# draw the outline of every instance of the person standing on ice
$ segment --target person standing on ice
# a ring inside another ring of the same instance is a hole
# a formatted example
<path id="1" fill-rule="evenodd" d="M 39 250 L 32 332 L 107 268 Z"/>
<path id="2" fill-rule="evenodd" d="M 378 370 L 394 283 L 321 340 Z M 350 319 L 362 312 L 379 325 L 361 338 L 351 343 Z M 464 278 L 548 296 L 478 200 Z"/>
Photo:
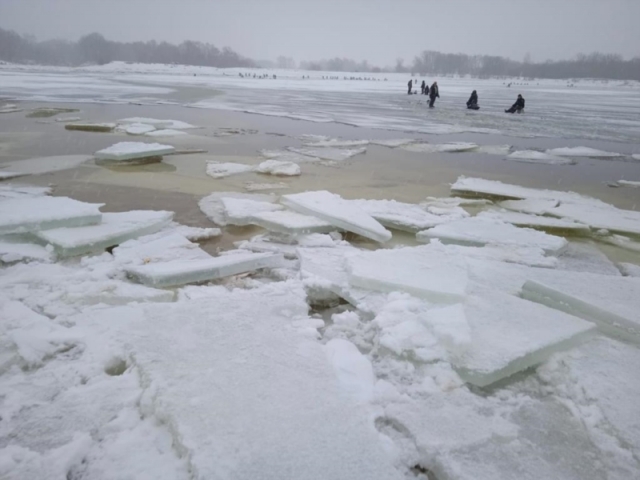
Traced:
<path id="1" fill-rule="evenodd" d="M 468 109 L 477 110 L 479 110 L 478 101 L 478 96 L 476 90 L 474 90 L 466 104 Z"/>
<path id="2" fill-rule="evenodd" d="M 515 112 L 519 113 L 519 114 L 523 112 L 525 107 L 525 99 L 521 96 L 523 95 L 519 94 L 515 103 L 509 109 L 505 110 L 505 113 L 515 113 Z"/>
<path id="3" fill-rule="evenodd" d="M 421 94 L 424 95 L 425 95 L 426 83 L 423 79 L 421 86 Z"/>
<path id="4" fill-rule="evenodd" d="M 411 79 L 408 83 L 408 94 L 411 95 L 412 93 L 413 80 Z"/>
<path id="5" fill-rule="evenodd" d="M 433 108 L 435 103 L 435 99 L 440 97 L 439 96 L 439 90 L 437 82 L 434 82 L 431 87 L 430 89 L 429 96 L 430 100 L 429 104 L 429 108 Z"/>

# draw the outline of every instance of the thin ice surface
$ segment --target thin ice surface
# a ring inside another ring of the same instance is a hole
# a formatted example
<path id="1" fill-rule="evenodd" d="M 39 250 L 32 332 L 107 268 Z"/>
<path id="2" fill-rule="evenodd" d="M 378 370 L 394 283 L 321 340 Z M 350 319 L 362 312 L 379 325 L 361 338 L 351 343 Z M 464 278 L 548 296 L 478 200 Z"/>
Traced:
<path id="1" fill-rule="evenodd" d="M 77 227 L 99 223 L 102 215 L 98 209 L 104 204 L 92 204 L 82 202 L 65 197 L 43 197 L 23 198 L 11 199 L 0 202 L 0 234 L 15 233 L 23 233 L 61 227 Z"/>
<path id="2" fill-rule="evenodd" d="M 415 143 L 402 146 L 401 148 L 412 152 L 423 153 L 451 153 L 471 151 L 480 147 L 476 144 L 467 142 L 455 142 L 453 143 L 439 144 L 419 143 Z"/>
<path id="3" fill-rule="evenodd" d="M 223 178 L 232 175 L 236 174 L 245 173 L 251 171 L 253 167 L 249 165 L 229 162 L 219 162 L 211 161 L 207 162 L 206 173 L 210 176 L 214 178 Z"/>
<path id="4" fill-rule="evenodd" d="M 225 197 L 220 199 L 224 208 L 225 222 L 227 224 L 242 226 L 252 224 L 255 215 L 261 212 L 271 212 L 284 209 L 281 205 L 269 202 L 255 200 L 243 198 Z"/>
<path id="5" fill-rule="evenodd" d="M 506 156 L 507 159 L 522 162 L 555 165 L 569 165 L 575 163 L 572 160 L 558 156 L 543 152 L 531 150 L 526 150 L 522 151 L 516 151 Z"/>
<path id="6" fill-rule="evenodd" d="M 78 255 L 93 251 L 98 251 L 140 236 L 154 233 L 166 226 L 170 223 L 173 217 L 173 212 L 163 211 L 131 211 L 119 213 L 103 213 L 101 224 L 97 225 L 74 228 L 60 228 L 38 232 L 37 236 L 42 240 L 54 246 L 57 252 L 63 256 Z"/>
<path id="7" fill-rule="evenodd" d="M 26 198 L 38 197 L 47 195 L 51 193 L 51 189 L 52 188 L 18 184 L 11 183 L 6 185 L 0 184 L 0 201 L 11 199 Z"/>
<path id="8" fill-rule="evenodd" d="M 272 231 L 289 234 L 322 233 L 327 233 L 335 230 L 335 227 L 329 223 L 316 217 L 301 214 L 289 211 L 261 211 L 252 214 L 252 223 Z"/>
<path id="9" fill-rule="evenodd" d="M 547 153 L 554 156 L 579 157 L 611 158 L 623 156 L 621 154 L 612 152 L 608 152 L 587 147 L 565 147 L 563 148 L 559 148 L 547 150 L 546 154 Z"/>
<path id="10" fill-rule="evenodd" d="M 390 250 L 381 250 L 363 253 L 348 259 L 349 283 L 354 286 L 386 292 L 395 291 L 403 291 L 432 301 L 448 303 L 461 300 L 466 295 L 467 279 L 466 265 L 461 257 L 453 255 L 448 255 L 441 249 L 428 245 L 417 247 L 408 247 Z"/>
<path id="11" fill-rule="evenodd" d="M 251 200 L 258 202 L 263 202 L 274 203 L 277 198 L 275 195 L 249 193 L 227 192 L 215 192 L 203 198 L 198 202 L 199 209 L 214 223 L 221 226 L 225 226 L 227 222 L 225 213 L 226 211 L 225 207 L 222 201 L 223 198 L 231 198 Z"/>
<path id="12" fill-rule="evenodd" d="M 542 362 L 553 353 L 570 348 L 583 341 L 585 334 L 596 328 L 593 324 L 559 311 L 512 296 L 498 292 L 487 291 L 480 295 L 469 296 L 465 301 L 464 307 L 466 318 L 471 330 L 472 341 L 468 349 L 461 355 L 453 359 L 454 366 L 464 380 L 478 386 L 485 386 Z"/>
<path id="13" fill-rule="evenodd" d="M 158 287 L 167 287 L 207 281 L 253 271 L 263 268 L 276 268 L 282 266 L 283 256 L 276 254 L 243 254 L 228 255 L 202 260 L 174 260 L 166 262 L 151 263 L 140 266 L 126 267 L 125 272 L 147 286 Z"/>
<path id="14" fill-rule="evenodd" d="M 549 210 L 558 206 L 559 202 L 557 200 L 549 199 L 551 200 L 543 199 L 528 199 L 524 200 L 506 200 L 498 203 L 500 207 L 519 212 L 535 215 L 543 215 Z"/>
<path id="15" fill-rule="evenodd" d="M 496 220 L 484 218 L 472 217 L 443 224 L 417 234 L 417 240 L 422 241 L 427 241 L 433 238 L 439 239 L 445 243 L 454 243 L 463 245 L 478 246 L 489 244 L 530 247 L 538 247 L 548 252 L 555 252 L 565 247 L 567 243 L 566 239 L 527 228 L 520 228 L 510 224 Z"/>
<path id="16" fill-rule="evenodd" d="M 211 290 L 210 297 L 162 308 L 146 307 L 138 323 L 124 332 L 136 363 L 153 389 L 148 395 L 154 415 L 170 421 L 177 446 L 188 453 L 192 473 L 198 478 L 281 479 L 285 471 L 287 477 L 324 480 L 351 478 L 394 479 L 400 478 L 380 444 L 378 435 L 371 420 L 347 390 L 343 390 L 321 344 L 293 326 L 294 322 L 307 319 L 307 307 L 303 291 L 294 283 L 279 283 L 248 291 Z M 193 369 L 193 365 L 208 365 L 216 368 Z M 157 334 L 148 335 L 150 328 Z"/>
<path id="17" fill-rule="evenodd" d="M 544 230 L 564 230 L 585 234 L 590 230 L 588 226 L 571 220 L 566 220 L 550 217 L 507 211 L 490 210 L 481 212 L 477 215 L 477 218 L 492 220 L 508 223 L 517 226 L 534 228 Z"/>
<path id="18" fill-rule="evenodd" d="M 171 129 L 163 129 L 159 130 L 156 130 L 145 133 L 145 136 L 154 137 L 176 137 L 188 135 L 187 133 L 181 130 Z"/>
<path id="19" fill-rule="evenodd" d="M 121 161 L 154 156 L 160 156 L 172 153 L 176 150 L 174 147 L 157 143 L 127 142 L 120 142 L 97 152 L 94 155 L 97 159 Z"/>
<path id="20" fill-rule="evenodd" d="M 365 153 L 367 149 L 364 147 L 352 149 L 332 148 L 325 147 L 315 148 L 300 148 L 290 147 L 287 149 L 294 153 L 295 153 L 309 157 L 331 161 L 344 161 L 357 155 Z"/>
<path id="21" fill-rule="evenodd" d="M 317 191 L 288 195 L 284 195 L 281 199 L 281 203 L 292 209 L 304 214 L 316 216 L 342 229 L 353 232 L 379 242 L 385 242 L 391 239 L 391 233 L 370 216 L 359 208 L 335 194 L 325 191 Z"/>
<path id="22" fill-rule="evenodd" d="M 42 157 L 15 161 L 8 164 L 9 167 L 23 174 L 39 174 L 75 168 L 89 161 L 92 157 L 88 155 L 63 155 L 59 156 Z"/>
<path id="23" fill-rule="evenodd" d="M 198 127 L 179 120 L 162 119 L 158 119 L 143 117 L 133 117 L 129 118 L 118 120 L 119 123 L 128 124 L 146 124 L 151 125 L 157 128 L 162 128 L 179 130 L 184 129 L 193 129 Z"/>
<path id="24" fill-rule="evenodd" d="M 570 219 L 590 226 L 595 229 L 603 229 L 618 233 L 640 235 L 640 212 L 632 210 L 622 210 L 606 204 L 601 206 L 576 203 L 561 203 L 559 206 L 548 210 L 547 214 L 566 219 Z"/>

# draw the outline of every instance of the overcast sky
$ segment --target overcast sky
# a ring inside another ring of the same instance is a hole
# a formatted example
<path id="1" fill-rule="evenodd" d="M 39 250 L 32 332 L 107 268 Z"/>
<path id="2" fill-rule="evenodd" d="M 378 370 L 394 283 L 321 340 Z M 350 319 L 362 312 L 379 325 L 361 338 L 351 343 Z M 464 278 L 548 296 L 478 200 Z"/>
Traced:
<path id="1" fill-rule="evenodd" d="M 274 59 L 280 55 L 291 56 L 298 60 L 312 60 L 337 56 L 369 61 L 381 65 L 392 65 L 399 56 L 409 63 L 417 53 L 426 49 L 474 54 L 495 54 L 521 60 L 528 51 L 534 61 L 572 57 L 581 52 L 619 53 L 627 57 L 640 56 L 640 0 L 0 0 L 0 27 L 34 35 L 39 39 L 62 38 L 72 39 L 96 31 L 111 39 L 125 41 L 157 39 L 178 43 L 187 39 L 213 43 L 218 47 L 229 46 L 243 55 L 256 59 Z"/>

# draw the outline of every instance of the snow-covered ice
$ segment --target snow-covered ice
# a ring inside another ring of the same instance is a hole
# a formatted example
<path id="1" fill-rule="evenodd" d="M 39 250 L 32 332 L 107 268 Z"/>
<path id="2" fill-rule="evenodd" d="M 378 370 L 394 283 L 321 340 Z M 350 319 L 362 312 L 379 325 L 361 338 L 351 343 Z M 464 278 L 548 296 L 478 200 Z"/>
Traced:
<path id="1" fill-rule="evenodd" d="M 203 282 L 257 270 L 263 268 L 276 268 L 282 266 L 283 256 L 275 254 L 244 254 L 244 253 L 211 258 L 204 260 L 175 260 L 164 262 L 151 263 L 139 266 L 127 267 L 125 270 L 128 275 L 148 286 L 161 288 Z"/>
<path id="2" fill-rule="evenodd" d="M 290 187 L 286 184 L 281 182 L 275 183 L 267 183 L 249 182 L 245 182 L 245 190 L 250 191 L 248 192 L 271 190 L 275 190 L 286 189 Z"/>
<path id="3" fill-rule="evenodd" d="M 156 157 L 172 153 L 176 150 L 172 146 L 155 143 L 131 142 L 121 142 L 99 151 L 94 154 L 95 158 L 102 160 L 106 160 L 118 162 L 141 159 L 148 157 Z"/>
<path id="4" fill-rule="evenodd" d="M 565 147 L 563 148 L 558 148 L 547 150 L 547 154 L 555 156 L 578 157 L 612 158 L 623 156 L 620 153 L 608 152 L 587 147 Z"/>
<path id="5" fill-rule="evenodd" d="M 352 286 L 386 292 L 397 291 L 403 291 L 434 302 L 449 303 L 461 300 L 466 295 L 467 281 L 467 275 L 466 266 L 463 259 L 454 255 L 448 255 L 440 249 L 428 246 L 411 247 L 362 253 L 348 259 L 349 282 Z"/>
<path id="6" fill-rule="evenodd" d="M 489 210 L 478 213 L 477 218 L 492 220 L 508 223 L 521 227 L 528 227 L 536 229 L 554 231 L 558 230 L 570 232 L 574 234 L 587 234 L 590 230 L 588 225 L 575 222 L 571 220 L 565 220 L 551 217 L 508 211 Z"/>
<path id="7" fill-rule="evenodd" d="M 333 138 L 328 139 L 324 139 L 312 141 L 305 141 L 304 144 L 307 147 L 334 147 L 338 148 L 353 147 L 358 147 L 365 146 L 369 144 L 369 140 L 345 140 Z"/>
<path id="8" fill-rule="evenodd" d="M 214 178 L 223 178 L 232 175 L 241 173 L 245 173 L 250 171 L 254 168 L 250 165 L 237 163 L 225 162 L 209 161 L 208 163 L 207 161 L 206 174 Z"/>
<path id="9" fill-rule="evenodd" d="M 224 220 L 226 224 L 242 226 L 252 224 L 255 215 L 261 212 L 274 212 L 284 209 L 281 205 L 266 201 L 253 200 L 248 198 L 222 197 L 220 201 L 224 209 Z"/>
<path id="10" fill-rule="evenodd" d="M 571 241 L 557 257 L 557 269 L 577 272 L 584 272 L 618 276 L 621 274 L 613 262 L 591 242 L 583 242 Z"/>
<path id="11" fill-rule="evenodd" d="M 42 196 L 29 198 L 17 198 L 0 201 L 0 234 L 17 233 L 24 233 L 62 227 L 78 227 L 100 223 L 102 215 L 99 209 L 104 204 L 92 204 L 82 202 L 65 197 L 50 197 Z"/>
<path id="12" fill-rule="evenodd" d="M 146 286 L 118 280 L 107 280 L 109 281 L 97 282 L 86 285 L 71 285 L 62 299 L 69 303 L 87 305 L 103 304 L 110 305 L 125 305 L 134 302 L 172 302 L 175 296 L 174 291 L 151 288 Z"/>
<path id="13" fill-rule="evenodd" d="M 340 228 L 379 242 L 385 242 L 391 239 L 391 233 L 370 216 L 359 208 L 335 194 L 325 191 L 315 191 L 281 196 L 280 202 L 284 205 L 301 213 L 316 216 Z"/>
<path id="14" fill-rule="evenodd" d="M 440 144 L 420 143 L 415 143 L 404 145 L 400 148 L 413 152 L 422 153 L 444 153 L 448 152 L 451 153 L 472 151 L 480 147 L 476 144 L 467 142 L 455 142 L 453 143 Z"/>
<path id="15" fill-rule="evenodd" d="M 53 258 L 52 252 L 43 246 L 30 243 L 24 243 L 18 240 L 14 240 L 7 237 L 0 237 L 0 263 L 4 263 L 6 264 L 21 261 L 37 261 L 50 262 Z"/>
<path id="16" fill-rule="evenodd" d="M 507 159 L 522 162 L 555 165 L 569 165 L 573 163 L 573 161 L 569 159 L 543 152 L 531 150 L 526 150 L 522 151 L 516 151 L 506 156 Z"/>
<path id="17" fill-rule="evenodd" d="M 221 226 L 227 225 L 226 210 L 222 200 L 225 198 L 231 198 L 249 200 L 262 203 L 274 203 L 278 198 L 274 195 L 252 193 L 225 192 L 215 192 L 203 198 L 198 202 L 199 209 L 214 223 Z M 246 216 L 242 211 L 238 212 L 244 217 L 248 217 L 254 212 L 246 212 Z M 276 210 L 281 209 L 278 205 L 271 210 Z M 235 202 L 241 208 L 243 204 Z"/>
<path id="18" fill-rule="evenodd" d="M 573 220 L 590 226 L 595 229 L 603 229 L 616 233 L 640 235 L 640 212 L 633 210 L 622 210 L 606 204 L 602 206 L 585 204 L 561 203 L 559 206 L 548 210 L 546 213 L 560 218 Z"/>
<path id="19" fill-rule="evenodd" d="M 620 180 L 616 182 L 620 185 L 635 188 L 640 188 L 640 181 L 634 181 Z"/>
<path id="20" fill-rule="evenodd" d="M 38 197 L 47 195 L 51 193 L 51 188 L 20 184 L 11 183 L 11 184 L 0 184 L 0 201 L 11 199 L 26 198 Z"/>
<path id="21" fill-rule="evenodd" d="M 255 167 L 255 171 L 259 173 L 268 174 L 279 176 L 296 176 L 301 174 L 300 166 L 296 163 L 277 160 L 266 160 Z"/>
<path id="22" fill-rule="evenodd" d="M 622 262 L 618 264 L 620 272 L 625 276 L 634 277 L 640 277 L 640 265 L 630 263 Z"/>
<path id="23" fill-rule="evenodd" d="M 369 140 L 369 143 L 373 145 L 384 146 L 384 147 L 395 148 L 407 145 L 413 143 L 417 142 L 419 140 L 406 138 L 404 139 L 379 139 Z"/>
<path id="24" fill-rule="evenodd" d="M 556 207 L 560 203 L 556 200 L 550 199 L 534 199 L 516 200 L 507 200 L 497 203 L 500 207 L 523 213 L 535 215 L 544 215 L 549 210 Z"/>
<path id="25" fill-rule="evenodd" d="M 163 211 L 130 211 L 119 213 L 104 213 L 100 224 L 96 225 L 73 228 L 60 228 L 41 231 L 36 234 L 39 239 L 54 246 L 56 253 L 61 256 L 73 256 L 106 249 L 137 237 L 154 233 L 158 231 L 169 224 L 173 217 L 173 212 Z"/>
<path id="26" fill-rule="evenodd" d="M 132 135 L 143 135 L 147 133 L 155 131 L 156 127 L 152 125 L 141 123 L 132 123 L 128 124 L 118 127 L 126 133 Z"/>
<path id="27" fill-rule="evenodd" d="M 366 147 L 355 148 L 353 149 L 324 147 L 312 148 L 303 148 L 289 147 L 288 151 L 305 156 L 323 160 L 341 162 L 358 155 L 366 153 Z"/>
<path id="28" fill-rule="evenodd" d="M 563 238 L 528 228 L 520 228 L 508 223 L 493 219 L 478 217 L 473 217 L 442 224 L 430 229 L 419 232 L 416 236 L 419 241 L 426 242 L 435 237 L 445 243 L 452 243 L 473 246 L 482 246 L 488 244 L 530 247 L 537 247 L 549 252 L 559 251 L 567 245 L 567 241 Z"/>
<path id="29" fill-rule="evenodd" d="M 0 181 L 5 180 L 7 180 L 20 177 L 26 175 L 26 173 L 9 171 L 5 170 L 0 170 Z"/>
<path id="30" fill-rule="evenodd" d="M 512 146 L 510 145 L 481 145 L 471 151 L 478 153 L 493 155 L 506 156 L 511 152 Z"/>
<path id="31" fill-rule="evenodd" d="M 331 224 L 318 218 L 289 211 L 277 210 L 276 211 L 270 210 L 265 211 L 263 210 L 251 214 L 251 223 L 262 227 L 271 231 L 294 235 L 312 233 L 327 233 L 337 229 Z"/>

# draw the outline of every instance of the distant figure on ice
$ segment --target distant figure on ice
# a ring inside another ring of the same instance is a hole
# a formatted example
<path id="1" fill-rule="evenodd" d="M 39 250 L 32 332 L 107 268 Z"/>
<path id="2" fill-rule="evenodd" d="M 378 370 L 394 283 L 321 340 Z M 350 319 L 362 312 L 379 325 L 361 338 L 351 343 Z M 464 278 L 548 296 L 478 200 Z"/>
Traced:
<path id="1" fill-rule="evenodd" d="M 408 83 L 408 94 L 411 95 L 412 93 L 413 80 L 411 79 Z"/>
<path id="2" fill-rule="evenodd" d="M 426 83 L 423 79 L 421 86 L 421 94 L 424 95 L 425 95 Z"/>
<path id="3" fill-rule="evenodd" d="M 440 97 L 439 96 L 439 90 L 437 82 L 434 82 L 430 88 L 429 96 L 430 100 L 429 104 L 429 108 L 433 108 L 435 103 L 435 99 Z"/>
<path id="4" fill-rule="evenodd" d="M 505 110 L 505 113 L 515 113 L 515 112 L 519 113 L 519 114 L 523 112 L 525 107 L 525 99 L 521 96 L 523 95 L 519 94 L 515 103 L 507 110 Z"/>
<path id="5" fill-rule="evenodd" d="M 479 110 L 478 101 L 478 96 L 476 90 L 474 90 L 466 104 L 468 109 L 477 110 Z"/>

